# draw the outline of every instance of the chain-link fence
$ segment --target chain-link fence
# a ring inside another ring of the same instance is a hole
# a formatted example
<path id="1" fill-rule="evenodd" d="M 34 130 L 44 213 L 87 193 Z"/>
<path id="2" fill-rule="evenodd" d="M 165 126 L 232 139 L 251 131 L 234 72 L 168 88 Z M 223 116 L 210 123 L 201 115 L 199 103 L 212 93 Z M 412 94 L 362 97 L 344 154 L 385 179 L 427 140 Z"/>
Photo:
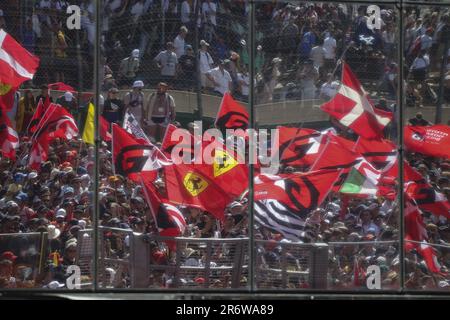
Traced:
<path id="1" fill-rule="evenodd" d="M 328 244 L 310 244 L 268 241 L 256 240 L 255 245 L 257 266 L 255 271 L 256 285 L 257 289 L 327 289 L 328 250 Z"/>

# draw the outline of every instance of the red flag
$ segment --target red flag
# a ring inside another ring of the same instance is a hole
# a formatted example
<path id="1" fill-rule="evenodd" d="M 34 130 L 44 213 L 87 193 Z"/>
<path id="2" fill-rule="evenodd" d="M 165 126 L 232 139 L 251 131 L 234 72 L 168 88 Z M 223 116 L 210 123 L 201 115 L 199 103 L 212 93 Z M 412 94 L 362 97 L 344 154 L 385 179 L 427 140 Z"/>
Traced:
<path id="1" fill-rule="evenodd" d="M 165 178 L 167 194 L 167 199 L 172 203 L 188 205 L 200 208 L 211 213 L 218 219 L 223 220 L 226 206 L 235 199 L 218 186 L 213 179 L 200 172 L 199 167 L 209 165 L 193 165 L 179 164 L 164 167 Z M 206 171 L 207 169 L 202 170 Z"/>
<path id="2" fill-rule="evenodd" d="M 422 182 L 411 182 L 405 183 L 405 193 L 412 199 L 416 202 L 420 209 L 430 212 L 435 215 L 441 215 L 447 218 L 450 218 L 450 203 L 444 195 L 436 190 L 430 185 L 424 181 Z"/>
<path id="3" fill-rule="evenodd" d="M 49 115 L 47 114 L 50 104 L 50 100 L 48 95 L 46 99 L 44 102 L 41 98 L 39 101 L 36 110 L 31 119 L 28 127 L 28 131 L 32 134 L 36 132 L 39 125 L 43 120 L 44 122 L 44 117 L 46 117 Z"/>
<path id="4" fill-rule="evenodd" d="M 249 125 L 249 115 L 245 107 L 240 104 L 236 101 L 233 98 L 230 93 L 225 93 L 221 102 L 215 123 L 216 127 L 223 129 L 241 129 L 246 130 Z"/>
<path id="5" fill-rule="evenodd" d="M 32 169 L 36 170 L 40 170 L 41 163 L 47 161 L 48 157 L 48 152 L 49 148 L 48 137 L 44 135 L 42 135 L 35 139 L 33 140 L 30 154 L 29 159 L 29 165 Z"/>
<path id="6" fill-rule="evenodd" d="M 388 125 L 392 118 L 392 113 L 380 110 L 375 108 L 369 98 L 367 93 L 363 88 L 360 83 L 347 64 L 343 62 L 342 83 L 338 92 L 333 99 L 321 106 L 321 109 L 337 119 L 341 124 L 350 128 L 360 136 L 369 139 L 381 138 L 383 135 L 383 129 Z"/>
<path id="7" fill-rule="evenodd" d="M 0 149 L 2 156 L 14 160 L 16 157 L 16 149 L 19 143 L 19 138 L 17 132 L 13 129 L 10 121 L 8 117 L 5 113 L 5 110 L 0 110 Z"/>
<path id="8" fill-rule="evenodd" d="M 418 247 L 418 252 L 423 258 L 426 264 L 429 271 L 433 273 L 437 273 L 442 275 L 446 275 L 445 274 L 441 272 L 441 266 L 438 261 L 436 253 L 436 250 L 431 246 L 425 242 Z"/>
<path id="9" fill-rule="evenodd" d="M 386 139 L 374 140 L 370 140 L 360 137 L 359 137 L 357 142 L 355 151 L 361 154 L 365 158 L 376 168 L 380 170 L 388 170 L 391 166 L 395 164 L 398 155 L 396 145 L 391 141 Z"/>
<path id="10" fill-rule="evenodd" d="M 404 131 L 404 138 L 405 146 L 407 150 L 439 158 L 450 158 L 450 126 L 442 125 L 434 125 L 425 127 L 419 126 L 405 126 Z"/>
<path id="11" fill-rule="evenodd" d="M 0 31 L 0 83 L 9 85 L 12 88 L 17 88 L 25 81 L 32 79 L 39 65 L 39 58 L 31 54 L 24 48 L 13 38 L 2 29 Z"/>
<path id="12" fill-rule="evenodd" d="M 409 199 L 406 199 L 405 204 L 406 208 L 405 209 L 405 231 L 407 235 L 409 240 L 417 241 L 420 242 L 424 240 L 428 240 L 428 236 L 422 216 L 420 210 L 413 200 Z M 418 247 L 414 245 L 413 247 Z"/>
<path id="13" fill-rule="evenodd" d="M 73 117 L 66 109 L 59 105 L 51 103 L 49 106 L 47 111 L 43 117 L 43 119 L 36 127 L 36 133 L 34 136 L 35 139 L 42 135 L 48 135 L 50 141 L 55 138 L 60 138 L 70 140 L 74 137 L 78 135 L 79 131 L 75 121 Z"/>
<path id="14" fill-rule="evenodd" d="M 309 167 L 316 161 L 320 151 L 323 146 L 322 141 L 326 139 L 322 133 L 311 129 L 302 129 L 291 127 L 277 126 L 278 141 L 278 146 L 276 146 L 281 164 L 288 166 L 303 167 Z"/>
<path id="15" fill-rule="evenodd" d="M 102 139 L 106 142 L 108 142 L 112 140 L 112 135 L 110 131 L 110 124 L 104 117 L 100 115 L 100 135 Z"/>
<path id="16" fill-rule="evenodd" d="M 165 157 L 157 147 L 150 143 L 137 138 L 116 124 L 112 124 L 113 156 L 116 172 L 124 176 L 128 176 L 133 179 L 133 174 L 139 174 L 159 169 L 167 163 L 163 161 L 167 161 Z"/>
<path id="17" fill-rule="evenodd" d="M 147 180 L 144 183 L 146 197 L 156 223 L 158 229 L 159 235 L 170 237 L 178 237 L 184 234 L 186 226 L 186 221 L 181 211 L 175 206 L 166 200 L 161 198 L 152 183 Z M 170 240 L 165 242 L 171 250 L 176 250 L 176 242 Z"/>
<path id="18" fill-rule="evenodd" d="M 50 90 L 61 91 L 70 92 L 75 93 L 76 91 L 73 87 L 62 82 L 56 82 L 58 83 L 48 84 L 48 86 Z"/>
<path id="19" fill-rule="evenodd" d="M 162 142 L 161 149 L 170 159 L 172 152 L 173 152 L 183 160 L 186 153 L 190 159 L 194 159 L 194 148 L 195 140 L 194 136 L 184 129 L 180 129 L 189 135 L 190 143 L 188 144 L 182 144 L 182 139 L 181 135 L 177 140 L 173 134 L 178 129 L 174 124 L 169 124 L 166 129 L 166 131 Z"/>

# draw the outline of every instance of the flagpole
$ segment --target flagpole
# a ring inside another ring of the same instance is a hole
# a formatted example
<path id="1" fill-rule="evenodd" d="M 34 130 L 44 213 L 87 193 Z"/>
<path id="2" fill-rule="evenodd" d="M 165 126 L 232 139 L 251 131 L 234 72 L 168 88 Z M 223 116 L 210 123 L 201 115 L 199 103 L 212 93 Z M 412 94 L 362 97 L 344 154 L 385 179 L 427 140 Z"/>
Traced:
<path id="1" fill-rule="evenodd" d="M 152 207 L 149 195 L 142 177 L 143 176 L 139 174 L 139 175 L 141 186 L 143 189 L 145 198 L 146 198 L 148 206 L 155 223 L 156 228 L 159 229 L 158 223 L 156 217 L 156 215 Z"/>
<path id="2" fill-rule="evenodd" d="M 114 155 L 114 126 L 118 124 L 114 123 L 112 123 L 111 128 L 111 160 L 112 158 L 111 163 L 114 177 L 116 174 L 116 169 Z"/>

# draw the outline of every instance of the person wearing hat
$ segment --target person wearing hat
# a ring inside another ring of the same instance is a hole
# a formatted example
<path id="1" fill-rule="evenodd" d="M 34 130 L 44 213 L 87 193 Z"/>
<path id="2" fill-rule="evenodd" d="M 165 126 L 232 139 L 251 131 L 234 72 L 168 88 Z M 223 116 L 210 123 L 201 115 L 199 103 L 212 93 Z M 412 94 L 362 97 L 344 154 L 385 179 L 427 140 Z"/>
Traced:
<path id="1" fill-rule="evenodd" d="M 131 85 L 136 76 L 137 71 L 139 70 L 140 64 L 140 53 L 139 49 L 134 49 L 129 57 L 124 58 L 121 62 L 118 73 L 118 84 L 122 87 Z"/>
<path id="2" fill-rule="evenodd" d="M 230 73 L 225 69 L 225 65 L 227 61 L 220 60 L 217 67 L 210 70 L 206 73 L 206 77 L 211 81 L 214 87 L 214 91 L 218 94 L 222 96 L 227 92 L 230 92 L 232 85 L 232 79 Z"/>
<path id="3" fill-rule="evenodd" d="M 165 130 L 169 123 L 174 121 L 176 116 L 175 105 L 175 100 L 168 92 L 168 86 L 165 82 L 160 82 L 157 87 L 157 91 L 151 94 L 144 110 L 144 123 L 150 137 L 154 138 L 156 141 L 160 141 L 163 137 Z"/>
<path id="4" fill-rule="evenodd" d="M 127 93 L 124 98 L 124 104 L 125 110 L 124 114 L 130 113 L 138 122 L 142 127 L 143 121 L 142 117 L 143 113 L 144 99 L 144 94 L 142 91 L 144 87 L 143 81 L 139 80 L 134 81 L 132 90 Z"/>
<path id="5" fill-rule="evenodd" d="M 200 77 L 202 88 L 210 87 L 213 86 L 209 83 L 207 83 L 207 79 L 206 75 L 208 71 L 212 69 L 214 65 L 214 61 L 209 52 L 208 53 L 208 49 L 210 45 L 205 40 L 201 40 L 200 42 L 199 59 Z"/>
<path id="6" fill-rule="evenodd" d="M 104 103 L 103 112 L 102 110 L 102 115 L 109 123 L 113 123 L 122 124 L 123 120 L 124 112 L 125 108 L 122 100 L 118 98 L 119 90 L 115 87 L 113 87 L 108 90 L 107 98 Z"/>
<path id="7" fill-rule="evenodd" d="M 421 112 L 417 112 L 415 117 L 408 120 L 409 123 L 414 126 L 427 126 L 431 125 L 431 123 L 423 118 L 423 114 Z"/>
<path id="8" fill-rule="evenodd" d="M 179 62 L 177 66 L 177 72 L 176 77 L 177 81 L 177 86 L 181 89 L 185 89 L 190 90 L 194 89 L 195 85 L 197 68 L 197 59 L 195 58 L 194 51 L 191 45 L 186 45 L 185 49 L 185 53 L 179 58 Z"/>
<path id="9" fill-rule="evenodd" d="M 161 73 L 161 80 L 169 84 L 169 85 L 173 84 L 174 79 L 177 66 L 178 62 L 178 58 L 176 53 L 174 51 L 174 44 L 171 42 L 167 42 L 166 46 L 166 50 L 161 51 L 154 59 Z"/>
<path id="10" fill-rule="evenodd" d="M 71 113 L 78 125 L 80 125 L 80 121 L 79 116 L 80 115 L 77 101 L 72 92 L 68 91 L 65 92 L 65 93 L 56 100 L 56 103 L 61 105 L 62 106 L 68 111 Z"/>

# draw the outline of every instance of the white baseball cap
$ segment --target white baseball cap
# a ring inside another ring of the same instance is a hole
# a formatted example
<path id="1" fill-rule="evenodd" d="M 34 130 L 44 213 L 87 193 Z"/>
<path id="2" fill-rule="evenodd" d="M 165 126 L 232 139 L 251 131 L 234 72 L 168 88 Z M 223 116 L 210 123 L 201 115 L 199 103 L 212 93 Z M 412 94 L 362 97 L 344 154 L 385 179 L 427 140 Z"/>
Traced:
<path id="1" fill-rule="evenodd" d="M 64 97 L 66 101 L 71 102 L 73 98 L 73 94 L 72 93 L 68 91 L 69 92 L 65 92 L 64 95 Z"/>
<path id="2" fill-rule="evenodd" d="M 133 87 L 134 88 L 143 88 L 144 86 L 144 85 L 143 81 L 139 80 L 135 81 L 134 80 Z"/>
<path id="3" fill-rule="evenodd" d="M 140 53 L 139 49 L 134 49 L 132 52 L 132 57 L 137 58 L 138 58 Z"/>

